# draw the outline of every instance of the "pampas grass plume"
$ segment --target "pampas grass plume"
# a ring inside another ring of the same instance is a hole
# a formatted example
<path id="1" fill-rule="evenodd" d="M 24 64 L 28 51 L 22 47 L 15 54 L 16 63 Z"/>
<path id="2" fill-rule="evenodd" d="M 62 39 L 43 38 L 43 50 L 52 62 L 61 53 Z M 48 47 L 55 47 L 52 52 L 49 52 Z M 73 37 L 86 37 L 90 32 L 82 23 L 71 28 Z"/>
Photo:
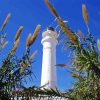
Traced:
<path id="1" fill-rule="evenodd" d="M 53 7 L 49 2 L 49 0 L 45 0 L 45 2 L 48 7 L 54 16 L 58 18 L 59 16 Z"/>
<path id="2" fill-rule="evenodd" d="M 15 42 L 13 47 L 10 53 L 11 57 L 13 55 L 17 48 L 19 44 L 20 38 L 18 38 Z"/>
<path id="3" fill-rule="evenodd" d="M 37 52 L 36 50 L 34 53 L 33 51 L 33 53 L 30 57 L 30 61 L 32 61 L 32 59 L 36 56 Z"/>
<path id="4" fill-rule="evenodd" d="M 11 15 L 10 13 L 9 13 L 4 21 L 4 22 L 0 30 L 1 33 L 5 27 L 6 26 Z"/>
<path id="5" fill-rule="evenodd" d="M 32 45 L 35 41 L 37 37 L 41 27 L 41 25 L 37 25 L 37 26 L 31 38 L 31 42 L 33 43 L 31 43 Z"/>
<path id="6" fill-rule="evenodd" d="M 100 39 L 98 39 L 97 42 L 97 46 L 100 52 Z"/>
<path id="7" fill-rule="evenodd" d="M 33 34 L 34 35 L 29 34 L 26 41 L 26 47 L 28 47 L 32 45 L 35 41 L 37 37 L 41 27 L 41 25 L 37 25 L 37 26 Z"/>
<path id="8" fill-rule="evenodd" d="M 85 4 L 82 4 L 82 13 L 84 20 L 86 24 L 87 26 L 88 24 L 88 15 L 87 11 L 86 6 Z"/>
<path id="9" fill-rule="evenodd" d="M 19 38 L 21 33 L 23 29 L 23 26 L 20 26 L 15 36 L 15 41 Z"/>
<path id="10" fill-rule="evenodd" d="M 30 42 L 31 40 L 32 34 L 29 34 L 26 40 L 26 47 L 28 48 L 30 46 Z"/>

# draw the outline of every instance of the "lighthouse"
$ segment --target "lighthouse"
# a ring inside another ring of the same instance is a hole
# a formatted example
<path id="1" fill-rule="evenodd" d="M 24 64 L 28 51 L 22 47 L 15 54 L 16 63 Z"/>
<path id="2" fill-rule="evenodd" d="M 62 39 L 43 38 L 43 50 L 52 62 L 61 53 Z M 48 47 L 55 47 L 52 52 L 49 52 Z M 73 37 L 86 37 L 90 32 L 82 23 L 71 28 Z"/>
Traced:
<path id="1" fill-rule="evenodd" d="M 43 52 L 42 61 L 42 65 L 41 80 L 41 87 L 48 89 L 53 88 L 51 89 L 55 89 L 56 85 L 56 65 L 55 67 L 56 63 L 56 46 L 58 42 L 57 39 L 57 34 L 54 29 L 55 28 L 50 27 L 48 28 L 47 29 L 47 30 L 42 33 L 42 38 L 41 42 L 43 46 Z"/>

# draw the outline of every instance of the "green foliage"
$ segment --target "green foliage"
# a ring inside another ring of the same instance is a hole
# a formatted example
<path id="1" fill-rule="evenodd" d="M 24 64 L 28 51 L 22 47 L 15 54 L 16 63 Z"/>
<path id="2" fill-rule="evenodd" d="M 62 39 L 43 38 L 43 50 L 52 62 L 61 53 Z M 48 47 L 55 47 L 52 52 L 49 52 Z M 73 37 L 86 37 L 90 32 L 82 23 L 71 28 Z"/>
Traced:
<path id="1" fill-rule="evenodd" d="M 74 47 L 74 50 L 71 52 L 75 52 L 74 61 L 73 65 L 75 68 L 75 69 L 72 74 L 74 74 L 74 76 L 77 80 L 77 82 L 76 82 L 72 91 L 71 94 L 75 99 L 76 97 L 76 100 L 99 100 L 100 98 L 100 66 L 99 68 L 100 64 L 99 53 L 95 48 L 95 43 L 91 34 L 90 34 L 88 38 L 86 38 L 86 40 L 84 44 L 80 44 L 80 48 L 78 48 Z M 72 48 L 70 45 L 70 49 Z M 79 52 L 76 52 L 77 51 Z"/>
<path id="2" fill-rule="evenodd" d="M 72 78 L 73 76 L 76 80 L 75 85 L 74 83 L 74 88 L 69 92 L 70 96 L 76 100 L 99 100 L 100 98 L 100 57 L 99 59 L 100 54 L 98 50 L 94 47 L 96 47 L 96 43 L 92 36 L 92 33 L 91 35 L 89 30 L 88 34 L 89 33 L 87 37 L 85 37 L 85 41 L 82 42 L 78 35 L 75 34 L 77 33 L 73 33 L 76 37 L 78 42 L 77 43 L 77 44 L 72 43 L 70 40 L 66 40 L 66 45 L 68 45 L 67 47 L 72 51 L 73 55 L 73 59 L 74 59 L 72 63 L 72 64 L 75 69 L 72 73 Z"/>
<path id="3" fill-rule="evenodd" d="M 67 91 L 67 95 L 68 93 L 70 98 L 74 100 L 100 100 L 100 56 L 99 58 L 100 54 L 99 51 L 94 47 L 96 47 L 96 43 L 94 39 L 93 38 L 92 33 L 91 35 L 88 23 L 88 14 L 86 8 L 86 7 L 83 3 L 82 8 L 82 12 L 84 20 L 86 24 L 87 30 L 87 36 L 85 37 L 83 33 L 77 33 L 74 32 L 70 29 L 68 27 L 63 21 L 59 15 L 57 13 L 53 7 L 49 2 L 49 0 L 45 0 L 46 4 L 47 5 L 49 9 L 53 14 L 56 18 L 60 27 L 63 32 L 63 34 L 65 34 L 67 38 L 65 43 L 66 47 L 70 49 L 72 51 L 73 57 L 72 65 L 74 69 L 72 73 L 72 78 L 73 76 L 76 80 L 76 81 L 72 90 Z M 99 40 L 98 47 L 100 50 L 100 42 Z M 80 34 L 80 36 L 78 35 Z"/>
<path id="4" fill-rule="evenodd" d="M 26 77 L 31 75 L 32 74 L 31 67 L 30 69 L 32 62 L 33 57 L 34 59 L 35 54 L 33 53 L 34 54 L 30 56 L 30 47 L 34 42 L 37 37 L 40 27 L 39 25 L 37 30 L 36 28 L 34 35 L 35 34 L 35 36 L 29 37 L 33 39 L 29 39 L 31 40 L 31 43 L 28 47 L 26 44 L 26 52 L 25 50 L 24 54 L 20 60 L 15 53 L 18 46 L 20 37 L 20 33 L 22 32 L 23 27 L 21 26 L 18 31 L 15 37 L 15 40 L 12 48 L 6 57 L 2 62 L 1 66 L 0 67 L 0 100 L 7 100 L 11 99 L 11 96 L 13 91 L 22 90 L 25 88 L 23 84 L 23 79 L 27 78 Z M 5 46 L 6 46 L 7 42 L 5 42 L 6 38 L 5 34 L 3 33 L 3 29 L 4 29 L 7 23 L 10 16 L 9 13 L 5 20 L 1 28 L 0 35 L 0 52 L 2 51 Z M 28 45 L 30 41 L 28 39 L 27 43 Z"/>

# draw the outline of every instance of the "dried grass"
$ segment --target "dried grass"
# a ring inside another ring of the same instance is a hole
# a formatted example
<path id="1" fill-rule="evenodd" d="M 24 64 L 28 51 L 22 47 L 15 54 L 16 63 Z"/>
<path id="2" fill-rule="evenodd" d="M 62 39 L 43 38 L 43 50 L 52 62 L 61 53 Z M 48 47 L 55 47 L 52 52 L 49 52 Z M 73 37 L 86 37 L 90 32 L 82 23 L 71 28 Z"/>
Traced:
<path id="1" fill-rule="evenodd" d="M 4 21 L 4 22 L 0 30 L 1 33 L 5 27 L 6 26 L 11 15 L 10 13 L 9 13 Z"/>
<path id="2" fill-rule="evenodd" d="M 19 38 L 21 33 L 23 29 L 23 26 L 20 26 L 15 36 L 15 41 Z"/>
<path id="3" fill-rule="evenodd" d="M 62 67 L 66 67 L 66 64 L 56 64 L 56 66 L 64 68 Z"/>
<path id="4" fill-rule="evenodd" d="M 70 40 L 74 43 L 77 43 L 77 38 L 76 37 L 68 27 L 67 29 L 67 27 L 63 21 L 59 18 L 58 19 L 57 18 L 58 22 L 62 29 L 65 34 L 66 32 L 66 34 Z"/>
<path id="5" fill-rule="evenodd" d="M 33 53 L 30 57 L 30 61 L 32 61 L 32 59 L 36 56 L 37 52 L 36 50 L 34 53 L 33 51 Z"/>
<path id="6" fill-rule="evenodd" d="M 10 53 L 11 57 L 13 55 L 17 48 L 19 44 L 20 38 L 18 38 L 15 42 L 15 43 Z"/>
<path id="7" fill-rule="evenodd" d="M 65 24 L 59 16 L 53 7 L 49 2 L 48 0 L 45 0 L 45 2 L 49 9 L 57 19 L 58 23 L 62 29 L 64 33 L 66 33 L 68 37 L 73 43 L 77 43 L 77 39 L 75 35 L 70 31 L 72 30 L 69 30 Z"/>
<path id="8" fill-rule="evenodd" d="M 21 73 L 29 66 L 29 62 L 28 62 L 21 67 L 20 68 L 20 73 Z"/>
<path id="9" fill-rule="evenodd" d="M 59 16 L 53 7 L 49 2 L 49 0 L 45 0 L 45 2 L 48 7 L 53 14 L 54 16 L 58 18 Z"/>
<path id="10" fill-rule="evenodd" d="M 30 42 L 32 35 L 33 34 L 29 34 L 26 40 L 26 47 L 28 48 L 30 46 Z"/>
<path id="11" fill-rule="evenodd" d="M 100 51 L 100 40 L 98 38 L 97 42 L 97 46 Z"/>
<path id="12" fill-rule="evenodd" d="M 41 27 L 41 25 L 37 25 L 37 26 L 31 38 L 32 45 L 34 43 L 37 37 Z"/>
<path id="13" fill-rule="evenodd" d="M 27 38 L 26 43 L 26 47 L 28 47 L 32 45 L 35 41 L 37 37 L 41 27 L 41 25 L 37 25 L 37 26 L 32 36 L 30 34 Z"/>
<path id="14" fill-rule="evenodd" d="M 88 24 L 88 15 L 85 4 L 82 4 L 82 12 L 84 20 L 86 24 L 87 26 Z"/>
<path id="15" fill-rule="evenodd" d="M 20 66 L 20 73 L 22 73 L 30 64 L 28 60 L 21 68 Z M 29 61 L 30 59 L 30 63 L 31 62 L 33 58 L 34 58 L 37 53 L 37 51 L 36 51 L 34 52 L 33 52 L 32 56 L 31 54 Z"/>

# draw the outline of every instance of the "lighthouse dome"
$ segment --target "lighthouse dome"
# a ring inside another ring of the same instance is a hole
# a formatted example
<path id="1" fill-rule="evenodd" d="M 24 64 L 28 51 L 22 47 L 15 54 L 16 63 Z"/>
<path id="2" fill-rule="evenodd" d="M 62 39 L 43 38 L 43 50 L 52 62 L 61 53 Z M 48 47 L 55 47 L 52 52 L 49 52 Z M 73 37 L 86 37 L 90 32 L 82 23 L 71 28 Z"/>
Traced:
<path id="1" fill-rule="evenodd" d="M 49 27 L 46 29 L 47 30 L 42 33 L 42 37 L 44 37 L 48 35 L 54 36 L 56 39 L 58 35 L 57 34 L 57 33 L 53 27 Z"/>
<path id="2" fill-rule="evenodd" d="M 52 27 L 48 27 L 47 30 L 55 31 L 56 30 Z"/>

